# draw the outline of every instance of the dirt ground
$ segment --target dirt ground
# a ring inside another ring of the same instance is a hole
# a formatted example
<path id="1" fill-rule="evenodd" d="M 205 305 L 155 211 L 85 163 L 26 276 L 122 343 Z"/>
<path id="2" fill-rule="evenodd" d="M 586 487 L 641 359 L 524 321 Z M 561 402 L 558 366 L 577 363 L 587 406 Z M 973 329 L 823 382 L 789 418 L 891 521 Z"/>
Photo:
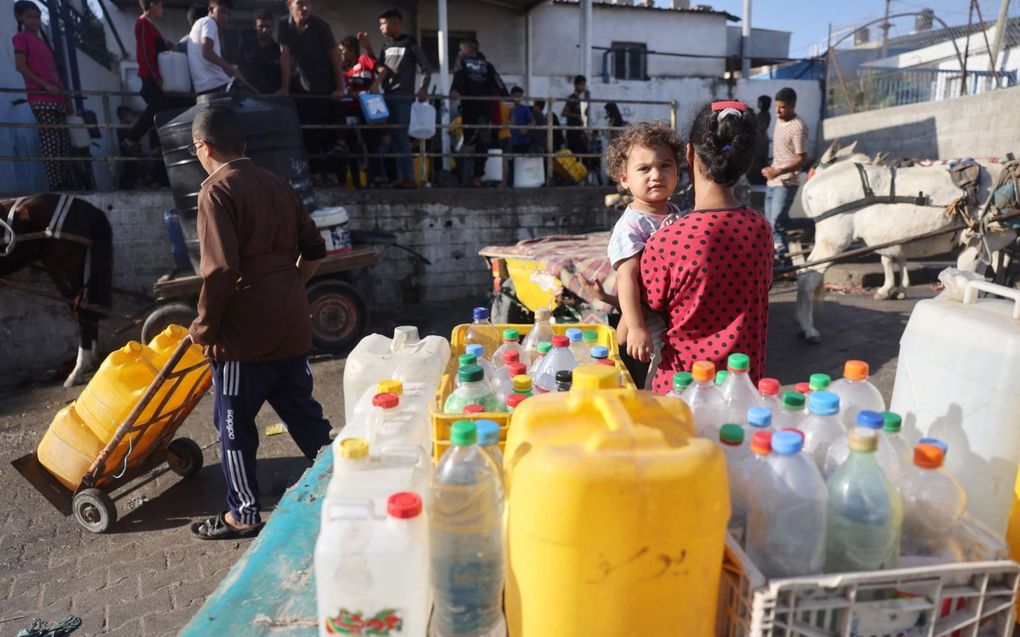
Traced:
<path id="1" fill-rule="evenodd" d="M 122 494 L 118 502 L 120 520 L 111 534 L 93 535 L 82 530 L 71 518 L 64 517 L 9 464 L 34 450 L 56 410 L 77 397 L 78 389 L 64 389 L 57 380 L 48 380 L 18 391 L 4 390 L 0 396 L 0 571 L 0 636 L 14 635 L 38 616 L 52 622 L 72 613 L 83 618 L 83 625 L 74 635 L 123 635 L 131 637 L 173 635 L 188 621 L 247 547 L 247 541 L 211 543 L 191 539 L 188 524 L 223 509 L 224 482 L 211 415 L 212 400 L 207 396 L 179 432 L 197 441 L 204 449 L 206 467 L 194 478 L 185 481 L 164 469 L 154 471 L 145 482 Z M 846 358 L 863 358 L 872 364 L 873 378 L 888 400 L 891 394 L 899 339 L 914 302 L 933 293 L 925 286 L 914 287 L 910 300 L 878 302 L 868 296 L 828 294 L 827 309 L 816 318 L 825 342 L 813 347 L 796 340 L 792 289 L 779 285 L 772 299 L 767 373 L 790 385 L 819 370 L 838 376 Z M 258 474 L 262 504 L 268 511 L 308 465 L 287 435 L 262 436 Z M 448 334 L 453 325 L 466 320 L 477 301 L 418 307 L 407 313 L 377 315 L 371 329 L 387 334 L 397 324 L 418 323 L 423 334 Z M 316 357 L 313 362 L 316 395 L 333 423 L 343 420 L 342 379 L 345 361 L 341 358 Z M 258 419 L 260 431 L 280 420 L 267 406 Z"/>

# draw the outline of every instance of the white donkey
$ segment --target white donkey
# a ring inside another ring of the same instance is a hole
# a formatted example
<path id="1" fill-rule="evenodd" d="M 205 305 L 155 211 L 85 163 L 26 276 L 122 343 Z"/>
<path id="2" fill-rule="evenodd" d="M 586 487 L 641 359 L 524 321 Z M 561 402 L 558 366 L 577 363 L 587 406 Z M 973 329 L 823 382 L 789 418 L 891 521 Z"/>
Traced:
<path id="1" fill-rule="evenodd" d="M 947 211 L 966 194 L 955 183 L 947 167 L 942 164 L 896 168 L 874 164 L 861 155 L 851 155 L 844 151 L 837 158 L 830 147 L 817 169 L 802 189 L 802 205 L 806 216 L 816 220 L 814 248 L 808 258 L 809 262 L 825 259 L 842 253 L 857 239 L 870 246 L 896 241 L 945 228 L 961 220 L 959 216 Z M 987 265 L 991 255 L 1017 238 L 1012 231 L 985 236 L 986 246 L 981 246 L 982 237 L 973 232 L 958 231 L 880 250 L 886 280 L 874 296 L 878 299 L 905 298 L 909 280 L 905 259 L 930 257 L 966 247 L 958 257 L 957 268 L 975 271 L 982 264 Z M 799 336 L 809 343 L 820 343 L 820 334 L 814 325 L 814 305 L 826 271 L 832 263 L 823 263 L 800 272 L 797 282 L 797 319 L 801 329 Z M 984 203 L 1002 168 L 1001 163 L 977 162 L 980 167 L 976 195 L 978 205 Z M 895 283 L 894 263 L 901 272 L 900 286 Z M 974 205 L 971 214 L 978 214 Z"/>

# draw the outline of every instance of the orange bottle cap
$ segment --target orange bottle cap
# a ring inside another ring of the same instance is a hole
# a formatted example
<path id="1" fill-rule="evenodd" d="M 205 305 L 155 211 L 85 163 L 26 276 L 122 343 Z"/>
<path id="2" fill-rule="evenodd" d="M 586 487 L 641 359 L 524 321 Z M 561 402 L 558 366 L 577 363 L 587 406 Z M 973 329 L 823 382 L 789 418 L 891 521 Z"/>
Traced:
<path id="1" fill-rule="evenodd" d="M 869 376 L 869 366 L 867 362 L 859 360 L 850 360 L 845 363 L 844 370 L 844 376 L 846 379 L 855 381 L 866 380 Z"/>
<path id="2" fill-rule="evenodd" d="M 694 363 L 691 371 L 693 379 L 696 382 L 715 381 L 716 369 L 714 363 L 710 361 L 700 361 Z"/>
<path id="3" fill-rule="evenodd" d="M 917 444 L 914 449 L 914 464 L 919 467 L 929 469 L 935 469 L 943 466 L 944 456 L 942 449 L 935 445 L 925 444 Z"/>

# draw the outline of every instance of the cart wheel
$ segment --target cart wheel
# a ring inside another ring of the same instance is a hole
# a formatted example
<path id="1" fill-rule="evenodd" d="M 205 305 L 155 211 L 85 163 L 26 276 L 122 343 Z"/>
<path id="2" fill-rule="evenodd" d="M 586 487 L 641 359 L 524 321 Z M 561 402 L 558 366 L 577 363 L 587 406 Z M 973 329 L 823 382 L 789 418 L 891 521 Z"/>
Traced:
<path id="1" fill-rule="evenodd" d="M 195 307 L 185 303 L 172 303 L 159 307 L 147 317 L 142 327 L 141 336 L 142 343 L 147 343 L 171 324 L 175 324 L 188 328 L 197 315 Z"/>
<path id="2" fill-rule="evenodd" d="M 367 305 L 357 290 L 348 283 L 334 279 L 323 279 L 313 283 L 307 288 L 307 293 L 313 330 L 313 343 L 316 349 L 337 353 L 341 353 L 350 349 L 364 332 L 368 319 Z"/>
<path id="3" fill-rule="evenodd" d="M 185 478 L 194 476 L 201 470 L 204 464 L 204 457 L 201 447 L 194 441 L 188 438 L 176 438 L 168 444 L 166 457 L 167 463 L 172 471 Z"/>
<path id="4" fill-rule="evenodd" d="M 104 533 L 110 529 L 117 519 L 117 509 L 112 499 L 104 492 L 95 488 L 87 488 L 75 494 L 72 500 L 72 509 L 75 520 L 88 531 L 94 533 Z"/>

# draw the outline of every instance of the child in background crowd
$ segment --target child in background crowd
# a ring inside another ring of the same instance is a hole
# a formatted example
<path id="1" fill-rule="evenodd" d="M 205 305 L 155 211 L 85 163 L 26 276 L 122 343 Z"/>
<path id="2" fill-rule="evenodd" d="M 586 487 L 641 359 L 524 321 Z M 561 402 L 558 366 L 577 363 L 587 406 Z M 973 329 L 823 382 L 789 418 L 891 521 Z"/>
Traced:
<path id="1" fill-rule="evenodd" d="M 649 382 L 658 366 L 658 356 L 664 323 L 662 317 L 649 311 L 642 306 L 639 268 L 642 252 L 651 235 L 663 225 L 679 217 L 682 211 L 668 199 L 677 187 L 679 156 L 685 146 L 675 131 L 663 122 L 644 122 L 624 128 L 610 143 L 605 154 L 607 173 L 617 182 L 619 191 L 631 194 L 633 200 L 616 224 L 609 242 L 608 254 L 612 265 L 617 274 L 618 301 L 622 317 L 617 329 L 619 342 L 625 345 L 629 356 L 650 365 Z"/>

